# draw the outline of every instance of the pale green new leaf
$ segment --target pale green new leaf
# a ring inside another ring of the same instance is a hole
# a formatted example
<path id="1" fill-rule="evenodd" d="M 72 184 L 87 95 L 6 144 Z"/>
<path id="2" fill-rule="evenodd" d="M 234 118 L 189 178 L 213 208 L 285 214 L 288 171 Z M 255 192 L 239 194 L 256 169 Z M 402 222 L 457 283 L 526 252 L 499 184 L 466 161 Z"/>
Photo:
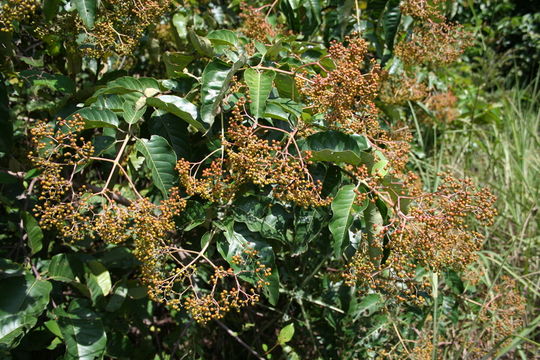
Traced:
<path id="1" fill-rule="evenodd" d="M 295 329 L 294 328 L 294 323 L 290 323 L 281 329 L 278 336 L 278 342 L 281 346 L 285 344 L 291 340 L 294 334 Z"/>

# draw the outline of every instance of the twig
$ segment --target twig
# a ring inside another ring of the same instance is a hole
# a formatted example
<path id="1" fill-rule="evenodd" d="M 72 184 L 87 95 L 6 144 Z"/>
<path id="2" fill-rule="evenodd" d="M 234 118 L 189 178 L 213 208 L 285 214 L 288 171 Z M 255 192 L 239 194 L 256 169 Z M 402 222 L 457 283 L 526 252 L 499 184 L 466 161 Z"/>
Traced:
<path id="1" fill-rule="evenodd" d="M 239 338 L 237 334 L 230 329 L 224 324 L 219 320 L 214 320 L 231 336 L 244 347 L 254 356 L 258 359 L 260 360 L 264 360 L 264 358 L 240 338 Z"/>

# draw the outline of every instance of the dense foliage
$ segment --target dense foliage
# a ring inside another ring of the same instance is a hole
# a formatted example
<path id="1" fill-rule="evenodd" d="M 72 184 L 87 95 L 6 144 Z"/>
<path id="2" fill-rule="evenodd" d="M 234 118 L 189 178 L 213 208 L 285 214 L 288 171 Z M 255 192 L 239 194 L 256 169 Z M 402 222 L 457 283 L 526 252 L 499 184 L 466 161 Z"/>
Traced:
<path id="1" fill-rule="evenodd" d="M 531 333 L 526 300 L 514 278 L 497 273 L 495 282 L 478 270 L 477 256 L 498 216 L 493 193 L 453 168 L 424 164 L 444 153 L 439 143 L 463 117 L 482 123 L 499 114 L 489 103 L 477 114 L 478 92 L 473 102 L 455 82 L 467 83 L 461 54 L 475 43 L 469 25 L 458 25 L 451 17 L 470 19 L 467 8 L 442 0 L 299 0 L 277 0 L 272 2 L 139 0 L 2 0 L 0 18 L 1 80 L 0 87 L 1 217 L 0 257 L 0 354 L 3 358 L 158 359 L 282 358 L 287 359 L 394 359 L 483 358 L 535 352 L 530 342 L 521 341 Z"/>

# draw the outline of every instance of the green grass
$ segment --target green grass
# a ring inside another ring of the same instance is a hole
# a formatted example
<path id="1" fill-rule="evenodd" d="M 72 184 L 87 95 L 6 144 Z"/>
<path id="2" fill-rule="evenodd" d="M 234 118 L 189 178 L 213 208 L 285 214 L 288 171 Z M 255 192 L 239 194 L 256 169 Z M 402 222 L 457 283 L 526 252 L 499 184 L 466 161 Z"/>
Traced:
<path id="1" fill-rule="evenodd" d="M 486 229 L 487 237 L 477 265 L 485 271 L 486 280 L 493 286 L 505 275 L 515 279 L 528 302 L 525 316 L 525 327 L 513 335 L 511 341 L 492 351 L 496 358 L 511 358 L 532 359 L 540 350 L 538 340 L 540 320 L 538 305 L 540 301 L 540 238 L 538 230 L 540 215 L 540 138 L 540 74 L 535 82 L 524 88 L 502 89 L 490 94 L 477 90 L 476 99 L 468 102 L 466 115 L 460 119 L 461 124 L 454 124 L 437 138 L 439 152 L 426 165 L 436 169 L 449 169 L 475 179 L 477 183 L 489 188 L 498 196 L 497 207 L 499 215 L 493 228 Z M 490 116 L 477 116 L 486 113 L 485 104 L 496 102 L 489 110 Z M 475 101 L 487 97 L 487 101 Z"/>

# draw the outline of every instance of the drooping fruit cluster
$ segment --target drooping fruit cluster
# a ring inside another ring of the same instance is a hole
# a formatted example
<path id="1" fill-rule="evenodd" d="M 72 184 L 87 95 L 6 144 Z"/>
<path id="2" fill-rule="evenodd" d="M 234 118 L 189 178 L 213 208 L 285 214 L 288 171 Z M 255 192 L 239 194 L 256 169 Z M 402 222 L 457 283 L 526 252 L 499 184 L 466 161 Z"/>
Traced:
<path id="1" fill-rule="evenodd" d="M 263 43 L 268 43 L 268 37 L 272 38 L 276 36 L 278 33 L 268 22 L 263 8 L 256 8 L 242 3 L 240 17 L 242 20 L 242 24 L 241 31 L 248 37 Z"/>
<path id="2" fill-rule="evenodd" d="M 87 202 L 86 187 L 75 188 L 73 180 L 80 167 L 88 161 L 94 150 L 92 144 L 78 135 L 84 128 L 84 120 L 77 114 L 68 119 L 58 119 L 56 124 L 43 121 L 38 122 L 31 130 L 32 139 L 34 151 L 29 153 L 29 157 L 37 168 L 42 170 L 39 180 L 41 204 L 35 206 L 35 211 L 41 218 L 41 226 L 47 229 L 55 229 L 60 232 L 61 236 L 75 241 L 84 239 L 88 231 L 88 225 L 91 219 L 90 214 L 91 208 Z"/>
<path id="3" fill-rule="evenodd" d="M 80 44 L 74 44 L 74 38 L 80 33 L 84 35 L 78 40 L 83 42 L 79 50 L 85 55 L 97 58 L 107 57 L 113 54 L 124 55 L 130 55 L 138 44 L 141 37 L 148 27 L 159 23 L 161 17 L 169 8 L 172 0 L 103 0 L 99 4 L 95 18 L 95 22 L 90 29 L 75 12 L 59 13 L 54 23 L 39 27 L 36 32 L 43 38 L 50 34 L 54 34 L 64 38 L 68 47 L 78 47 Z"/>
<path id="4" fill-rule="evenodd" d="M 400 105 L 404 104 L 409 101 L 422 101 L 427 95 L 427 87 L 415 77 L 410 77 L 406 74 L 392 75 L 385 74 L 382 79 L 381 87 L 379 95 L 380 98 L 385 104 Z"/>
<path id="5" fill-rule="evenodd" d="M 187 206 L 177 187 L 170 189 L 168 197 L 157 204 L 142 196 L 134 189 L 138 199 L 122 198 L 108 189 L 116 167 L 124 176 L 128 176 L 121 164 L 121 156 L 128 145 L 129 135 L 123 141 L 116 161 L 94 156 L 92 144 L 79 135 L 86 125 L 81 115 L 75 114 L 64 120 L 59 118 L 56 123 L 38 122 L 31 130 L 34 149 L 29 156 L 36 167 L 42 171 L 39 178 L 40 189 L 39 204 L 34 208 L 43 228 L 57 230 L 62 238 L 73 242 L 88 239 L 100 240 L 112 244 L 126 244 L 132 246 L 134 256 L 141 262 L 139 280 L 147 286 L 149 298 L 175 308 L 185 307 L 198 322 L 205 322 L 214 318 L 222 318 L 228 311 L 252 304 L 260 299 L 257 291 L 268 284 L 266 279 L 273 271 L 260 262 L 257 250 L 246 248 L 243 255 L 236 255 L 234 259 L 235 269 L 215 265 L 205 254 L 207 246 L 200 250 L 185 249 L 175 236 L 177 229 L 175 218 Z M 82 180 L 76 176 L 99 161 L 114 162 L 113 167 L 103 187 L 99 187 L 95 183 L 75 185 Z M 198 271 L 207 269 L 213 272 L 208 285 L 211 290 L 206 290 L 201 286 Z M 253 286 L 244 286 L 239 277 L 255 279 Z M 128 179 L 129 184 L 133 187 L 133 181 Z"/>
<path id="6" fill-rule="evenodd" d="M 432 112 L 433 116 L 438 122 L 447 124 L 453 121 L 458 118 L 459 112 L 457 108 L 457 104 L 458 100 L 456 96 L 450 91 L 446 91 L 432 94 L 426 98 L 425 103 L 429 110 Z M 424 121 L 429 122 L 434 120 L 429 117 L 424 117 Z"/>
<path id="7" fill-rule="evenodd" d="M 414 18 L 422 20 L 429 20 L 429 19 L 442 21 L 444 20 L 444 16 L 441 11 L 441 6 L 444 4 L 445 0 L 405 0 L 401 2 L 400 7 L 403 14 L 408 15 Z"/>
<path id="8" fill-rule="evenodd" d="M 5 0 L 0 3 L 0 32 L 11 32 L 13 29 L 14 22 L 22 22 L 30 19 L 37 10 L 39 6 L 39 1 L 35 0 Z"/>
<path id="9" fill-rule="evenodd" d="M 296 133 L 256 123 L 252 126 L 243 125 L 245 118 L 241 111 L 244 100 L 241 100 L 234 110 L 226 138 L 222 139 L 222 156 L 213 160 L 208 167 L 203 170 L 201 176 L 196 175 L 202 163 L 192 164 L 184 160 L 179 161 L 177 166 L 180 176 L 180 180 L 189 195 L 198 195 L 212 202 L 227 203 L 232 200 L 243 185 L 250 183 L 254 184 L 262 188 L 271 187 L 272 196 L 285 202 L 292 202 L 304 207 L 315 206 L 324 206 L 331 202 L 331 198 L 323 198 L 321 194 L 322 186 L 320 181 L 314 180 L 309 171 L 309 152 L 301 153 L 294 137 Z M 264 139 L 258 135 L 270 131 L 284 133 L 283 141 Z"/>
<path id="10" fill-rule="evenodd" d="M 415 26 L 411 36 L 408 40 L 398 43 L 395 48 L 395 53 L 405 64 L 410 66 L 424 64 L 424 65 L 437 66 L 446 65 L 455 62 L 463 52 L 464 49 L 470 45 L 470 34 L 463 29 L 462 26 L 448 23 L 438 23 L 430 20 Z"/>
<path id="11" fill-rule="evenodd" d="M 354 284 L 359 282 L 366 286 L 381 290 L 386 293 L 396 295 L 397 299 L 404 298 L 417 299 L 418 290 L 427 287 L 428 283 L 418 286 L 416 275 L 417 269 L 422 268 L 437 272 L 448 269 L 461 270 L 476 259 L 476 253 L 481 247 L 483 236 L 472 228 L 476 225 L 491 225 L 496 212 L 493 207 L 495 197 L 486 189 L 476 189 L 469 178 L 457 180 L 445 173 L 442 178 L 440 187 L 434 192 L 400 196 L 413 202 L 405 215 L 402 211 L 399 202 L 393 203 L 395 215 L 386 225 L 378 224 L 378 232 L 372 231 L 372 236 L 378 237 L 377 241 L 369 241 L 367 246 L 356 253 L 344 276 L 348 283 Z"/>
<path id="12" fill-rule="evenodd" d="M 360 37 L 348 36 L 345 40 L 346 45 L 334 41 L 329 49 L 329 54 L 335 65 L 335 69 L 327 72 L 326 76 L 319 74 L 312 77 L 310 83 L 299 79 L 299 85 L 317 112 L 326 114 L 325 121 L 329 128 L 352 133 L 366 133 L 374 127 L 378 129 L 376 117 L 377 111 L 373 102 L 379 89 L 380 71 L 380 66 L 373 61 L 367 60 L 368 46 L 367 42 Z"/>

